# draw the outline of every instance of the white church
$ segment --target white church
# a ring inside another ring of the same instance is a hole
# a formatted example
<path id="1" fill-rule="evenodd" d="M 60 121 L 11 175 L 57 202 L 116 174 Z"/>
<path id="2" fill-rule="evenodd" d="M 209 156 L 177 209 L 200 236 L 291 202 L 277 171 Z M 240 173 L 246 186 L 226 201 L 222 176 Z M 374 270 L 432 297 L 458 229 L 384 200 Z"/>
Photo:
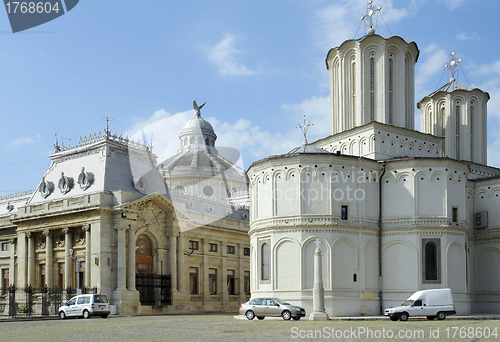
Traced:
<path id="1" fill-rule="evenodd" d="M 487 105 L 489 94 L 479 89 L 457 82 L 453 76 L 459 61 L 453 54 L 450 63 L 451 81 L 418 102 L 422 120 L 422 132 L 414 130 L 414 91 L 415 67 L 419 54 L 417 45 L 398 36 L 384 37 L 376 34 L 371 25 L 365 37 L 345 41 L 339 47 L 331 49 L 326 56 L 326 67 L 330 75 L 331 135 L 309 144 L 304 133 L 304 144 L 285 154 L 269 156 L 252 164 L 248 170 L 250 197 L 251 297 L 269 296 L 280 297 L 302 306 L 310 313 L 313 306 L 313 259 L 316 245 L 321 249 L 325 308 L 329 316 L 379 315 L 384 308 L 398 305 L 418 289 L 452 288 L 457 314 L 500 313 L 500 169 L 487 166 Z"/>

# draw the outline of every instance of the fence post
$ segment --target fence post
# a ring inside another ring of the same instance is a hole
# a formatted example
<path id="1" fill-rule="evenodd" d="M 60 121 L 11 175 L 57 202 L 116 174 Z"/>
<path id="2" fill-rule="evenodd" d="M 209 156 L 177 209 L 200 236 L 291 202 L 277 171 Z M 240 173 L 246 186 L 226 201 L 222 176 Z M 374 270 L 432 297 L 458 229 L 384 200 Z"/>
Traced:
<path id="1" fill-rule="evenodd" d="M 48 290 L 46 285 L 42 287 L 42 313 L 41 311 L 42 316 L 48 316 L 49 314 L 49 310 L 50 300 L 48 297 Z"/>
<path id="2" fill-rule="evenodd" d="M 9 293 L 9 316 L 13 317 L 16 316 L 17 311 L 16 308 L 15 296 L 16 288 L 14 285 L 10 285 L 8 289 Z"/>
<path id="3" fill-rule="evenodd" d="M 25 289 L 26 295 L 26 316 L 31 316 L 32 310 L 33 301 L 32 294 L 32 286 L 30 285 Z"/>

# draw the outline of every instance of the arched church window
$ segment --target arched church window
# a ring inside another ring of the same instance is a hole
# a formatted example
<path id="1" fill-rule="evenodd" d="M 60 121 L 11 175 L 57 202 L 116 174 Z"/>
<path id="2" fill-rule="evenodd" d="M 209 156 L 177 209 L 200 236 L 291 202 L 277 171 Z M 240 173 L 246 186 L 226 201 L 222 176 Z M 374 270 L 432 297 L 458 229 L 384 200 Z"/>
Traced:
<path id="1" fill-rule="evenodd" d="M 262 280 L 268 280 L 269 278 L 269 247 L 266 243 L 262 245 L 261 250 L 261 276 Z"/>
<path id="2" fill-rule="evenodd" d="M 393 123 L 393 91 L 394 87 L 393 80 L 393 59 L 389 59 L 389 119 L 389 124 L 392 125 Z"/>
<path id="3" fill-rule="evenodd" d="M 474 102 L 471 102 L 470 111 L 470 160 L 473 161 L 474 149 L 474 132 L 473 134 L 474 126 L 474 105 L 473 107 Z"/>
<path id="4" fill-rule="evenodd" d="M 205 143 L 208 147 L 209 143 L 209 139 L 207 137 L 205 140 Z"/>
<path id="5" fill-rule="evenodd" d="M 436 244 L 432 242 L 428 242 L 425 246 L 425 274 L 426 280 L 437 280 L 437 251 Z"/>
<path id="6" fill-rule="evenodd" d="M 460 160 L 461 156 L 460 158 L 460 106 L 457 104 L 455 109 L 456 121 L 456 160 Z"/>
<path id="7" fill-rule="evenodd" d="M 375 62 L 374 58 L 370 58 L 370 117 L 371 121 L 375 121 Z"/>

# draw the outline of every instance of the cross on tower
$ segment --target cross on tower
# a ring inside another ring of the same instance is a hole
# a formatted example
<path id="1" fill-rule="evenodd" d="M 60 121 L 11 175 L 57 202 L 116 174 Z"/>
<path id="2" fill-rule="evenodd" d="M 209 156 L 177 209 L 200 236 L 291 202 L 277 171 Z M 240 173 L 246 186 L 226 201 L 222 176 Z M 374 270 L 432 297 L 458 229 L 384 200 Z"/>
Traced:
<path id="1" fill-rule="evenodd" d="M 450 82 L 456 81 L 455 80 L 454 76 L 458 69 L 460 62 L 461 64 L 462 59 L 455 56 L 455 51 L 452 51 L 450 54 L 450 60 L 444 67 L 447 69 L 451 76 Z"/>
<path id="2" fill-rule="evenodd" d="M 373 5 L 373 0 L 368 0 L 367 5 L 367 10 L 366 14 L 362 15 L 360 19 L 361 21 L 365 21 L 365 25 L 370 28 L 369 29 L 368 31 L 370 35 L 374 33 L 373 26 L 376 21 L 374 18 L 377 13 L 381 11 L 382 7 L 380 6 L 375 8 Z M 370 34 L 370 30 L 372 31 Z"/>
<path id="3" fill-rule="evenodd" d="M 299 125 L 295 128 L 298 129 L 300 128 L 303 133 L 304 137 L 304 145 L 307 145 L 307 137 L 306 139 L 307 132 L 310 126 L 313 126 L 310 121 L 308 122 L 310 123 L 306 124 L 305 115 L 303 117 L 303 124 L 302 126 L 299 122 Z"/>
<path id="4" fill-rule="evenodd" d="M 103 122 L 105 121 L 106 126 L 105 133 L 108 135 L 106 136 L 110 136 L 109 125 L 109 121 L 114 121 L 114 119 L 110 118 L 107 116 L 102 116 L 103 120 Z"/>

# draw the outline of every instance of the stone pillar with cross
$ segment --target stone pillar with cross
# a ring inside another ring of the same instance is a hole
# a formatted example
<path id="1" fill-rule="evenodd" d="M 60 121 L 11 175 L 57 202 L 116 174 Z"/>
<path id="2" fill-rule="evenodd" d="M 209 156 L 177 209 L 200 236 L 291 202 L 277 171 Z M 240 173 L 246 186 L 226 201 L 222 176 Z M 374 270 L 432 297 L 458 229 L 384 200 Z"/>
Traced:
<path id="1" fill-rule="evenodd" d="M 310 315 L 308 320 L 327 320 L 329 319 L 328 315 L 325 310 L 324 305 L 324 291 L 322 279 L 322 270 L 321 255 L 321 251 L 319 247 L 321 240 L 319 239 L 315 239 L 316 246 L 314 258 L 314 272 L 313 295 L 313 311 Z"/>

